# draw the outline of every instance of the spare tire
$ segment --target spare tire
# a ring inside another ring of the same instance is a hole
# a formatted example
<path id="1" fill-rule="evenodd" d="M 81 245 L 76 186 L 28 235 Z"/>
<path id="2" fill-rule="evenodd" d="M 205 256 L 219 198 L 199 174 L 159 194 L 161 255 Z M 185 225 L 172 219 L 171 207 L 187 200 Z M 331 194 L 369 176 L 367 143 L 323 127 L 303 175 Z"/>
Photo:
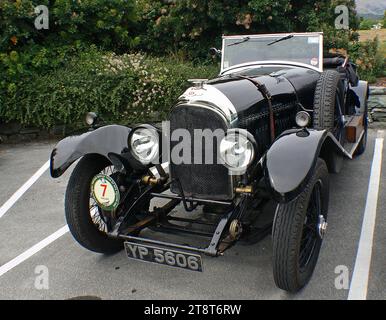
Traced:
<path id="1" fill-rule="evenodd" d="M 336 122 L 337 122 L 336 115 L 337 101 L 340 101 L 340 94 L 342 90 L 341 83 L 341 76 L 337 71 L 331 70 L 327 70 L 321 74 L 316 86 L 314 97 L 313 125 L 316 130 L 327 130 L 333 134 L 339 141 L 344 146 L 344 131 L 340 133 L 335 132 Z M 343 165 L 343 155 L 333 152 L 329 152 L 327 160 L 329 171 L 333 173 L 339 173 Z"/>
<path id="2" fill-rule="evenodd" d="M 314 96 L 314 107 L 313 122 L 314 128 L 320 130 L 324 129 L 328 130 L 333 133 L 335 126 L 335 121 L 336 99 L 337 91 L 340 90 L 339 85 L 340 79 L 340 75 L 337 71 L 329 70 L 322 73 L 317 83 Z"/>

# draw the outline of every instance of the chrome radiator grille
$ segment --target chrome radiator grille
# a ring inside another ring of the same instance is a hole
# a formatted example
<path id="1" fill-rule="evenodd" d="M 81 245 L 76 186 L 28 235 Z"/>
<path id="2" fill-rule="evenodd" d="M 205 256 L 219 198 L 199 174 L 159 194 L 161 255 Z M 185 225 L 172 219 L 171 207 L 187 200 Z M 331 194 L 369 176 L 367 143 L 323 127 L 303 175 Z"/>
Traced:
<path id="1" fill-rule="evenodd" d="M 232 179 L 228 173 L 228 169 L 223 165 L 217 163 L 217 159 L 218 145 L 220 141 L 213 139 L 212 149 L 205 143 L 205 139 L 202 139 L 202 156 L 209 152 L 213 152 L 213 164 L 205 164 L 205 157 L 202 158 L 202 164 L 195 164 L 194 145 L 193 140 L 191 140 L 190 148 L 191 163 L 174 164 L 172 159 L 170 163 L 170 173 L 172 179 L 179 179 L 185 196 L 207 199 L 231 199 L 233 194 Z M 180 105 L 171 110 L 170 121 L 171 134 L 177 129 L 185 129 L 190 133 L 190 137 L 194 137 L 195 129 L 199 129 L 203 130 L 208 129 L 214 132 L 216 129 L 220 129 L 225 133 L 227 129 L 227 125 L 222 117 L 217 112 L 205 107 Z M 170 189 L 174 193 L 181 194 L 178 183 L 173 182 Z M 180 137 L 180 141 L 170 141 L 171 150 L 183 140 Z"/>

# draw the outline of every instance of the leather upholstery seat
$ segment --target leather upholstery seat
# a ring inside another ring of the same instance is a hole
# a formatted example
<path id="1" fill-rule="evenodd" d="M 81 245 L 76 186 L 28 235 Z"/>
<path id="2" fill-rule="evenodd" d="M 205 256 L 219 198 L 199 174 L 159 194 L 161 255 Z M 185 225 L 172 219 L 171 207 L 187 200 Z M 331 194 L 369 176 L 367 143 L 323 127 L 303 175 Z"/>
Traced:
<path id="1" fill-rule="evenodd" d="M 342 66 L 345 60 L 345 58 L 338 56 L 340 57 L 327 57 L 323 59 L 323 64 L 324 68 L 330 69 L 331 68 L 336 68 Z"/>
<path id="2" fill-rule="evenodd" d="M 352 63 L 349 61 L 344 68 L 343 65 L 346 59 L 347 58 L 342 55 L 338 54 L 329 54 L 331 53 L 324 55 L 323 62 L 323 66 L 325 70 L 328 69 L 334 69 L 340 73 L 342 77 L 342 79 L 344 79 L 348 76 L 349 81 L 352 86 L 354 87 L 358 85 L 359 78 L 358 77 L 356 71 L 356 65 Z"/>

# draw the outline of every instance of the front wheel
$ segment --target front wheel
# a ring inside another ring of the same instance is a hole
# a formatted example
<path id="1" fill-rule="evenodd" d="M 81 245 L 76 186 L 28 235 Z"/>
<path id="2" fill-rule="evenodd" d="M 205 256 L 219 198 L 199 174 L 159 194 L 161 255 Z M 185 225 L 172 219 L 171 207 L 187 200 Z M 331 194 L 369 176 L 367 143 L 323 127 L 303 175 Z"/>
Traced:
<path id="1" fill-rule="evenodd" d="M 66 218 L 70 231 L 77 242 L 87 249 L 95 252 L 109 254 L 117 252 L 123 248 L 123 244 L 121 240 L 109 238 L 107 234 L 107 229 L 113 224 L 115 219 L 110 212 L 110 216 L 99 207 L 93 198 L 91 192 L 91 184 L 93 177 L 101 173 L 115 177 L 114 168 L 108 160 L 108 159 L 101 156 L 93 155 L 85 155 L 78 163 L 71 176 L 67 187 L 65 199 L 65 212 Z"/>
<path id="2" fill-rule="evenodd" d="M 310 279 L 316 265 L 320 249 L 327 225 L 326 221 L 327 217 L 329 196 L 329 187 L 328 170 L 326 164 L 323 159 L 318 159 L 315 170 L 310 180 L 301 194 L 295 199 L 289 202 L 278 204 L 273 225 L 273 273 L 275 282 L 278 287 L 289 292 L 296 292 L 306 285 Z"/>

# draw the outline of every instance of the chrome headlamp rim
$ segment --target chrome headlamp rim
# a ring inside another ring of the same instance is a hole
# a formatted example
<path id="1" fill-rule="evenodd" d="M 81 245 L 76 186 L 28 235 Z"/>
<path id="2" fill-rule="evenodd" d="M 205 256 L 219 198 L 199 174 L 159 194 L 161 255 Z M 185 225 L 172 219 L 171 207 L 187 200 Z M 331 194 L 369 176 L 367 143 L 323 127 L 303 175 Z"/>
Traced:
<path id="1" fill-rule="evenodd" d="M 311 122 L 311 118 L 308 112 L 304 111 L 299 111 L 296 115 L 295 117 L 295 121 L 298 126 L 302 128 L 306 128 Z"/>
<path id="2" fill-rule="evenodd" d="M 88 112 L 85 117 L 85 121 L 87 125 L 91 126 L 95 125 L 98 119 L 98 114 L 95 112 Z"/>
<path id="3" fill-rule="evenodd" d="M 257 143 L 252 134 L 245 129 L 237 128 L 228 129 L 224 137 L 221 141 L 219 147 L 219 158 L 232 174 L 236 174 L 240 175 L 244 174 L 253 163 L 256 157 L 258 151 L 258 147 Z M 239 167 L 235 167 L 229 164 L 225 158 L 221 149 L 221 145 L 228 137 L 233 135 L 240 135 L 244 137 L 247 142 L 251 146 L 250 150 L 251 154 L 247 163 L 243 166 Z"/>
<path id="4" fill-rule="evenodd" d="M 130 152 L 136 161 L 145 166 L 152 164 L 157 164 L 159 160 L 161 140 L 160 134 L 159 130 L 155 127 L 151 125 L 147 124 L 144 124 L 134 127 L 129 134 L 128 139 L 128 145 Z M 147 156 L 145 156 L 139 152 L 138 144 L 136 147 L 134 142 L 138 142 L 141 138 L 147 138 L 151 138 L 147 142 L 151 150 L 145 148 L 141 148 L 144 153 L 147 151 L 149 152 Z M 140 131 L 143 134 L 139 134 Z M 153 146 L 150 145 L 153 143 Z"/>

